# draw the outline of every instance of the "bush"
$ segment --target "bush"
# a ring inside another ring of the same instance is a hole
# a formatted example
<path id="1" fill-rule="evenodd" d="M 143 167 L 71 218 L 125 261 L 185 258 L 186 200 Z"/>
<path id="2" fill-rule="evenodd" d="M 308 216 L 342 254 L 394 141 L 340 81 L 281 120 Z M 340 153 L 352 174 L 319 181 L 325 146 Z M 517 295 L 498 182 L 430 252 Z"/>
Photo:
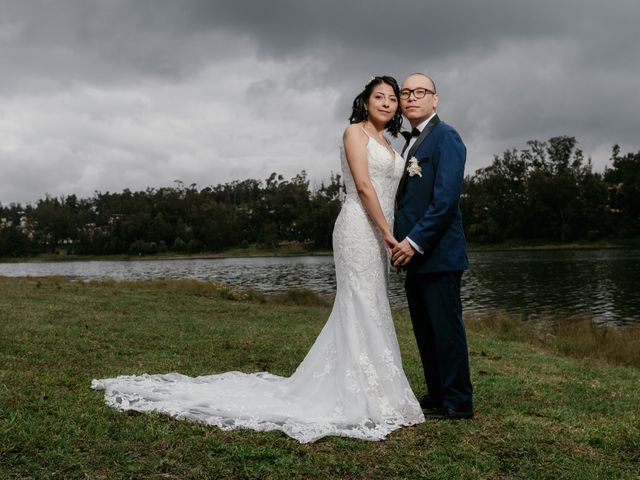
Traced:
<path id="1" fill-rule="evenodd" d="M 158 245 L 154 242 L 147 243 L 141 240 L 137 240 L 131 244 L 129 248 L 129 253 L 133 255 L 141 255 L 156 254 L 158 251 Z"/>
<path id="2" fill-rule="evenodd" d="M 204 243 L 196 239 L 191 239 L 187 245 L 187 249 L 190 253 L 194 253 L 201 252 L 204 248 Z"/>
<path id="3" fill-rule="evenodd" d="M 172 250 L 179 252 L 183 252 L 187 250 L 187 245 L 182 238 L 178 237 L 174 240 Z"/>

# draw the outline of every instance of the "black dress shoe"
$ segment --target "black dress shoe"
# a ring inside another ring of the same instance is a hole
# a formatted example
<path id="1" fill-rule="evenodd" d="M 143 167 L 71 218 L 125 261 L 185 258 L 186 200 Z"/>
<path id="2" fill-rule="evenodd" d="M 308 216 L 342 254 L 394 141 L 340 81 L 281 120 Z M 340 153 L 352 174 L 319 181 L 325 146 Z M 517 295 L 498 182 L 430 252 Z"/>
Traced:
<path id="1" fill-rule="evenodd" d="M 442 402 L 437 400 L 430 395 L 427 395 L 418 401 L 421 407 L 424 412 L 428 412 L 440 410 L 442 407 Z"/>
<path id="2" fill-rule="evenodd" d="M 463 411 L 458 411 L 443 407 L 436 410 L 428 412 L 425 412 L 425 418 L 428 419 L 456 420 L 463 419 L 472 419 L 474 415 L 473 410 Z"/>

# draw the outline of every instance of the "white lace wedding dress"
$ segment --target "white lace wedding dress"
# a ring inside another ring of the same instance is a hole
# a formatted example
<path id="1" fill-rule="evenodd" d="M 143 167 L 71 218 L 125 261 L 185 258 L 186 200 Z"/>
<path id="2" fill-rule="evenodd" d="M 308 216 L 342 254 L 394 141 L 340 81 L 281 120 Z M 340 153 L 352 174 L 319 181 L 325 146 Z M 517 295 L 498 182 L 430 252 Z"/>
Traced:
<path id="1" fill-rule="evenodd" d="M 92 388 L 105 390 L 105 402 L 119 410 L 151 411 L 162 412 L 178 419 L 185 419 L 217 426 L 222 429 L 247 428 L 263 431 L 280 430 L 301 442 L 312 442 L 329 434 L 368 440 L 381 440 L 394 429 L 424 421 L 422 411 L 405 377 L 387 295 L 388 277 L 388 258 L 380 235 L 361 204 L 343 153 L 342 169 L 347 191 L 346 199 L 334 227 L 333 240 L 337 285 L 335 301 L 331 314 L 313 346 L 291 377 L 280 377 L 264 372 L 248 374 L 235 372 L 196 377 L 190 377 L 176 373 L 130 376 L 93 380 Z M 399 154 L 391 152 L 371 137 L 367 147 L 370 176 L 388 222 L 392 224 L 395 193 L 405 162 Z"/>

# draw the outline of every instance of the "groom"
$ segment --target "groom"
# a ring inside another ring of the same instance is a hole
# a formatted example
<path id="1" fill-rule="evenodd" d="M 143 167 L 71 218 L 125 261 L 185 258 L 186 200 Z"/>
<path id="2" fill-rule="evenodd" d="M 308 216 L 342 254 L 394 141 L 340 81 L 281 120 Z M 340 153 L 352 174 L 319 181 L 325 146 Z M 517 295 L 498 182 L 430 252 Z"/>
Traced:
<path id="1" fill-rule="evenodd" d="M 403 239 L 392 251 L 392 265 L 406 269 L 405 288 L 412 322 L 423 366 L 428 393 L 420 402 L 427 418 L 450 419 L 473 418 L 472 394 L 466 337 L 462 314 L 460 287 L 462 271 L 469 268 L 459 202 L 464 175 L 466 148 L 458 133 L 438 118 L 436 108 L 439 100 L 433 80 L 423 73 L 411 74 L 403 83 L 400 93 L 400 105 L 413 130 L 406 133 L 407 142 L 403 151 L 406 167 L 397 192 L 394 232 L 397 239 Z"/>

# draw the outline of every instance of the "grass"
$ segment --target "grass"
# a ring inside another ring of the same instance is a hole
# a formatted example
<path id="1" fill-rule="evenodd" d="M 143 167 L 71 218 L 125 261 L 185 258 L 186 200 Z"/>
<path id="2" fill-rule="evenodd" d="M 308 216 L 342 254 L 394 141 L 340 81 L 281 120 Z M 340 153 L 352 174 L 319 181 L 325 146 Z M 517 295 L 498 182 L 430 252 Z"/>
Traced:
<path id="1" fill-rule="evenodd" d="M 545 348 L 561 355 L 593 361 L 602 361 L 611 364 L 640 367 L 640 325 L 618 328 L 598 325 L 588 316 L 573 315 L 558 319 L 543 315 L 536 323 L 524 322 L 517 315 L 510 315 L 500 312 L 495 312 L 467 316 L 467 327 L 477 334 L 484 334 L 504 340 L 525 343 Z"/>
<path id="2" fill-rule="evenodd" d="M 155 414 L 120 413 L 102 404 L 102 393 L 89 389 L 90 379 L 116 375 L 176 371 L 194 376 L 237 369 L 248 372 L 265 369 L 280 375 L 291 374 L 317 336 L 328 314 L 327 300 L 304 291 L 292 292 L 273 297 L 253 292 L 235 292 L 223 286 L 193 281 L 117 282 L 73 282 L 61 279 L 0 279 L 0 479 L 107 479 L 330 478 L 385 479 L 640 479 L 640 370 L 637 357 L 595 353 L 599 349 L 615 352 L 625 346 L 639 348 L 635 330 L 605 333 L 574 324 L 578 330 L 545 330 L 517 321 L 505 314 L 467 317 L 477 417 L 469 422 L 429 422 L 394 432 L 382 443 L 332 437 L 302 446 L 279 432 L 224 431 Z M 424 393 L 419 360 L 406 311 L 394 314 L 407 375 L 417 395 Z M 571 338 L 582 347 L 567 349 Z"/>

